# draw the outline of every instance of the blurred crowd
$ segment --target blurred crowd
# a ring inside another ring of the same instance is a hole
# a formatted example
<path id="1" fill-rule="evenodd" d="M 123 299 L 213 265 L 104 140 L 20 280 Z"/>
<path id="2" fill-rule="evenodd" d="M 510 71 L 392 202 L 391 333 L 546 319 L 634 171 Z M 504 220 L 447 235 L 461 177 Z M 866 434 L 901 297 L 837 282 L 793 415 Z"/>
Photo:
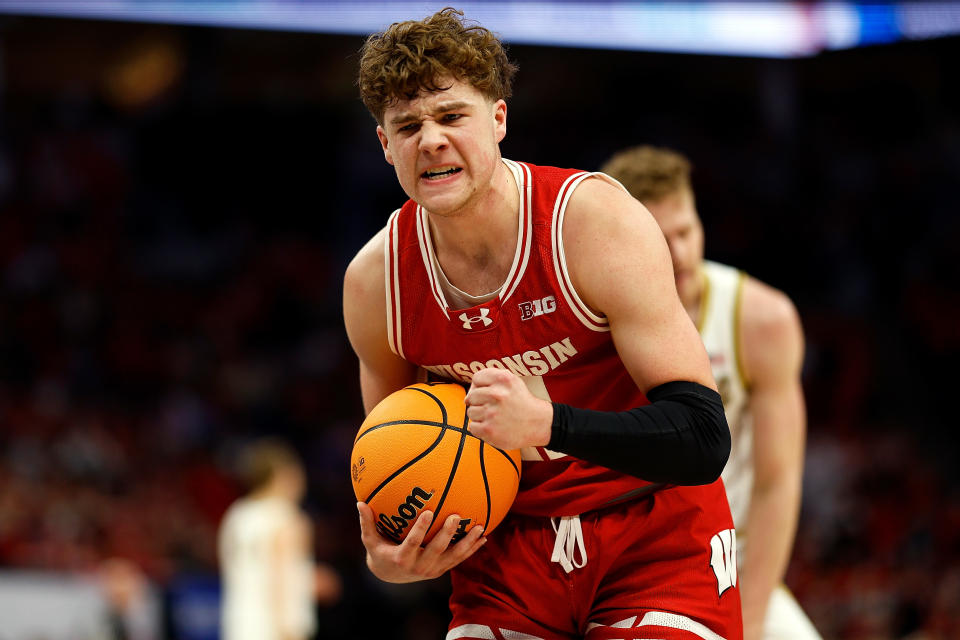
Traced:
<path id="1" fill-rule="evenodd" d="M 180 30 L 21 19 L 0 27 L 4 51 L 0 147 L 0 567 L 95 573 L 117 557 L 136 565 L 160 589 L 187 575 L 216 575 L 215 532 L 226 506 L 238 496 L 236 453 L 251 437 L 279 434 L 295 445 L 309 468 L 308 510 L 316 527 L 316 556 L 341 572 L 345 587 L 341 601 L 321 612 L 321 638 L 358 637 L 372 614 L 397 622 L 398 637 L 423 638 L 446 627 L 444 581 L 398 588 L 377 583 L 364 568 L 346 460 L 362 414 L 354 362 L 340 319 L 340 281 L 346 260 L 402 200 L 350 84 L 355 39 Z M 960 46 L 949 42 L 883 52 L 854 52 L 789 68 L 731 59 L 717 80 L 717 59 L 516 48 L 521 74 L 505 156 L 541 163 L 592 168 L 617 147 L 642 142 L 670 144 L 695 159 L 695 186 L 707 231 L 707 256 L 731 262 L 787 291 L 796 300 L 807 331 L 806 387 L 810 421 L 802 517 L 787 582 L 825 638 L 934 640 L 960 637 L 960 486 L 947 381 L 960 346 L 960 305 L 955 248 L 960 242 L 955 185 L 960 183 L 960 89 L 950 82 L 946 61 Z M 659 103 L 638 88 L 622 89 L 638 113 L 618 119 L 623 100 L 600 107 L 575 86 L 564 105 L 545 107 L 542 88 L 558 55 L 570 61 L 572 81 L 620 89 L 627 66 L 662 81 Z M 124 89 L 122 71 L 146 52 L 168 52 L 158 84 Z M 70 43 L 38 57 L 30 47 L 64 36 L 85 41 L 87 53 L 60 69 Z M 697 101 L 698 87 L 715 98 L 710 108 Z M 580 118 L 576 132 L 555 133 Z"/>

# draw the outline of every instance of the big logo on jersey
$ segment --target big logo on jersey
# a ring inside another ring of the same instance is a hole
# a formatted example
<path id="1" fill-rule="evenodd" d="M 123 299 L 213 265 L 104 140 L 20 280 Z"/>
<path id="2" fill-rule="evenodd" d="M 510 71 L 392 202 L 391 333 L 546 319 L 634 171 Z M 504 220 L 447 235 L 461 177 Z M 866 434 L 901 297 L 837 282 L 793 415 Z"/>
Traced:
<path id="1" fill-rule="evenodd" d="M 494 323 L 488 316 L 490 312 L 488 308 L 484 307 L 479 310 L 480 311 L 479 315 L 469 316 L 464 312 L 458 316 L 461 321 L 463 321 L 463 327 L 465 330 L 469 330 L 473 329 L 476 323 L 482 323 L 482 327 L 486 327 Z"/>
<path id="2" fill-rule="evenodd" d="M 551 313 L 555 311 L 557 307 L 556 299 L 553 295 L 537 300 L 522 302 L 518 305 L 521 312 L 521 320 L 525 321 L 535 317 Z"/>

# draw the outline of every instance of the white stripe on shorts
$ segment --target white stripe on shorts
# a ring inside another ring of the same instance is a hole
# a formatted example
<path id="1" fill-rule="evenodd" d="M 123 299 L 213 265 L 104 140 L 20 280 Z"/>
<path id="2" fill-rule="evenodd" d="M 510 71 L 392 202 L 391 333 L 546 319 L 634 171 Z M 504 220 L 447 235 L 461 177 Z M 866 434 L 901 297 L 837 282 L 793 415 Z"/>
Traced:
<path id="1" fill-rule="evenodd" d="M 636 626 L 659 626 L 675 628 L 690 632 L 706 640 L 726 640 L 714 632 L 704 625 L 692 619 L 682 615 L 656 611 L 652 611 L 645 614 L 640 623 Z"/>
<path id="2" fill-rule="evenodd" d="M 537 636 L 530 635 L 520 632 L 513 631 L 500 628 L 499 630 L 504 639 L 505 640 L 545 640 Z"/>
<path id="3" fill-rule="evenodd" d="M 493 632 L 489 626 L 473 624 L 466 624 L 449 630 L 446 636 L 446 640 L 455 640 L 461 638 L 474 638 L 486 640 L 496 640 Z"/>
<path id="4" fill-rule="evenodd" d="M 726 640 L 702 624 L 685 616 L 659 611 L 650 611 L 645 614 L 636 627 L 649 626 L 660 626 L 678 629 L 690 632 L 705 640 Z M 606 628 L 633 628 L 633 623 L 636 619 L 635 615 L 612 625 Z M 596 623 L 589 623 L 588 631 L 596 627 L 605 626 Z"/>
<path id="5" fill-rule="evenodd" d="M 473 638 L 485 640 L 495 640 L 495 636 L 492 630 L 488 626 L 475 624 L 465 624 L 450 630 L 446 636 L 446 640 L 455 640 L 461 638 Z M 544 640 L 542 638 L 524 633 L 500 628 L 499 631 L 504 640 Z"/>

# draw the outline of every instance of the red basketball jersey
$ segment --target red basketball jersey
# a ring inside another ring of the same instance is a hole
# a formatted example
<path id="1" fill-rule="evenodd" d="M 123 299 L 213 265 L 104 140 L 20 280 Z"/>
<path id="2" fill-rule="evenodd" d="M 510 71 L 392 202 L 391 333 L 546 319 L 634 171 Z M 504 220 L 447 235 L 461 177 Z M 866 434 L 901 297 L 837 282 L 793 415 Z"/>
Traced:
<path id="1" fill-rule="evenodd" d="M 573 289 L 564 258 L 562 227 L 567 204 L 576 186 L 593 173 L 533 165 L 505 160 L 520 189 L 518 241 L 511 270 L 498 295 L 485 303 L 465 309 L 450 308 L 439 282 L 426 212 L 411 200 L 389 218 L 386 237 L 386 283 L 388 334 L 391 349 L 400 356 L 442 377 L 468 383 L 475 372 L 484 367 L 500 367 L 522 377 L 536 396 L 578 407 L 611 411 L 625 410 L 649 403 L 628 374 L 614 347 L 606 318 L 591 312 Z M 512 509 L 520 514 L 557 516 L 580 514 L 657 489 L 658 485 L 543 448 L 524 450 L 520 490 Z"/>

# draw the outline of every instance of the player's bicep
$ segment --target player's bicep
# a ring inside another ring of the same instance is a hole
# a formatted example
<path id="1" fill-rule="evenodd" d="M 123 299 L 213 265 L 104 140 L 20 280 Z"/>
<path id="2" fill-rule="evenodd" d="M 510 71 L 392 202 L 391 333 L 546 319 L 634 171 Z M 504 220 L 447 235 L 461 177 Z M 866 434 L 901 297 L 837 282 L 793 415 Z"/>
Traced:
<path id="1" fill-rule="evenodd" d="M 350 343 L 359 360 L 361 390 L 365 411 L 370 411 L 383 397 L 415 381 L 415 367 L 391 351 L 387 336 L 387 327 L 382 240 L 382 235 L 378 234 L 368 245 L 361 250 L 348 267 L 345 275 L 343 305 L 344 323 Z"/>
<path id="2" fill-rule="evenodd" d="M 638 201 L 599 181 L 585 181 L 574 194 L 570 207 L 578 205 L 564 229 L 564 241 L 570 270 L 579 293 L 586 303 L 607 317 L 618 353 L 638 386 L 645 391 L 664 383 L 677 380 L 691 381 L 716 389 L 707 356 L 698 332 L 678 299 L 669 251 L 660 229 L 650 214 Z"/>
<path id="3" fill-rule="evenodd" d="M 802 470 L 805 435 L 805 408 L 802 391 L 798 382 L 778 388 L 752 392 L 750 410 L 754 420 L 753 437 L 753 455 L 755 482 L 759 487 L 780 477 L 795 477 L 798 481 Z"/>
<path id="4" fill-rule="evenodd" d="M 608 315 L 613 339 L 621 358 L 640 388 L 646 390 L 671 381 L 685 381 L 696 382 L 712 389 L 717 389 L 703 343 L 693 323 L 677 298 L 675 290 L 666 289 L 661 293 L 649 290 L 635 292 L 634 301 L 624 300 L 622 306 Z M 672 276 L 669 284 L 673 285 Z"/>
<path id="5" fill-rule="evenodd" d="M 742 315 L 741 327 L 744 363 L 751 384 L 750 407 L 754 422 L 753 452 L 756 483 L 762 484 L 782 476 L 791 476 L 798 479 L 801 472 L 806 428 L 806 413 L 801 380 L 803 353 L 803 336 L 800 322 L 792 303 L 782 294 L 754 281 L 749 281 L 745 287 L 743 304 L 752 311 Z"/>

